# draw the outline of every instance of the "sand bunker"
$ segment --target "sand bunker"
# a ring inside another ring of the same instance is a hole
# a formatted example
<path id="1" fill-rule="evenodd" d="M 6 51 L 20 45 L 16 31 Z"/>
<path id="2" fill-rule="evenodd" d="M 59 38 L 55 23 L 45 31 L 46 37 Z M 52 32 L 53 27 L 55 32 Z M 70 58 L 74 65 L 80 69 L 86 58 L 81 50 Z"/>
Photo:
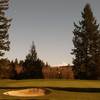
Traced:
<path id="1" fill-rule="evenodd" d="M 46 89 L 36 88 L 32 88 L 30 89 L 26 89 L 20 90 L 10 91 L 3 93 L 4 95 L 15 96 L 22 96 L 26 97 L 33 96 L 42 96 L 46 95 Z"/>

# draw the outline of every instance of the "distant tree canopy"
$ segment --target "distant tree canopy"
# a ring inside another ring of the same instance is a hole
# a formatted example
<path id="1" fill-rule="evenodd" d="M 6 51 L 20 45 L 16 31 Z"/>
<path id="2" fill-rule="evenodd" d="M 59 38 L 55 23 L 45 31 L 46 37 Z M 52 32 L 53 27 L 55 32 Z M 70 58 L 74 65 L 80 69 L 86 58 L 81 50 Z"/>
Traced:
<path id="1" fill-rule="evenodd" d="M 0 0 L 0 56 L 3 56 L 5 54 L 4 51 L 9 51 L 10 47 L 9 46 L 10 43 L 9 38 L 8 30 L 11 24 L 10 25 L 11 20 L 11 18 L 10 20 L 7 16 L 6 18 L 5 12 L 9 7 L 8 8 L 9 2 L 9 0 Z"/>
<path id="2" fill-rule="evenodd" d="M 100 67 L 100 60 L 99 62 L 100 58 L 100 34 L 99 25 L 98 25 L 96 20 L 91 9 L 90 4 L 86 4 L 82 13 L 80 14 L 82 14 L 82 18 L 78 25 L 75 23 L 74 22 L 74 27 L 75 27 L 73 32 L 74 36 L 73 39 L 74 49 L 72 49 L 72 53 L 75 57 L 73 61 L 74 67 L 74 69 L 76 73 L 77 78 L 84 79 L 96 79 L 96 75 L 95 73 L 97 69 L 97 67 Z"/>
<path id="3" fill-rule="evenodd" d="M 14 77 L 15 76 L 14 73 L 15 75 L 14 68 L 11 63 L 8 59 L 0 59 L 0 79 L 9 79 Z"/>

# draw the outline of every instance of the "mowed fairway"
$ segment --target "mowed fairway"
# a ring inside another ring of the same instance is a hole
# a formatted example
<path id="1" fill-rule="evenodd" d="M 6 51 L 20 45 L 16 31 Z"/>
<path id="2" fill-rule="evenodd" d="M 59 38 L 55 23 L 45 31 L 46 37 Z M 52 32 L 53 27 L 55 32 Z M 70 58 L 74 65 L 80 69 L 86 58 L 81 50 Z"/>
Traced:
<path id="1" fill-rule="evenodd" d="M 92 80 L 90 81 L 84 80 L 0 80 L 0 98 L 1 100 L 6 99 L 12 100 L 14 99 L 21 100 L 25 99 L 40 100 L 100 100 L 100 81 L 96 81 Z M 22 97 L 8 96 L 2 94 L 5 92 L 11 90 L 15 90 L 25 88 L 31 88 L 34 87 L 38 87 L 47 88 L 50 92 L 50 93 L 44 96 L 36 97 Z"/>

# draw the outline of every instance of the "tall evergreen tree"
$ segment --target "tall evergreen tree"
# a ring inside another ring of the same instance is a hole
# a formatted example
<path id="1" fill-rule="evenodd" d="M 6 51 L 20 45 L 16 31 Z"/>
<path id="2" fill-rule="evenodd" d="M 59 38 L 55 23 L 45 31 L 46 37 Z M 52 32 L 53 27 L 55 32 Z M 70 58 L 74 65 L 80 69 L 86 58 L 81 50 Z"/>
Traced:
<path id="1" fill-rule="evenodd" d="M 81 12 L 82 16 L 82 20 L 81 21 L 80 20 L 78 26 L 75 22 L 74 24 L 74 28 L 75 27 L 73 32 L 74 36 L 73 39 L 74 49 L 72 49 L 72 54 L 76 56 L 75 57 L 73 61 L 74 67 L 76 74 L 78 77 L 79 78 L 86 79 L 90 79 L 95 78 L 95 71 L 97 67 L 97 62 L 99 61 L 100 57 L 100 32 L 98 28 L 99 28 L 99 25 L 98 25 L 96 20 L 91 9 L 90 4 L 86 4 L 82 13 Z"/>
<path id="2" fill-rule="evenodd" d="M 26 62 L 30 62 L 31 65 L 33 65 L 33 64 L 37 59 L 37 54 L 34 42 L 32 42 L 32 45 L 28 55 L 26 57 Z M 30 65 L 29 64 L 29 66 L 30 66 Z"/>
<path id="3" fill-rule="evenodd" d="M 10 26 L 10 23 L 8 23 L 12 20 L 10 19 L 7 17 L 6 18 L 5 12 L 9 7 L 8 8 L 9 2 L 9 0 L 0 0 L 0 56 L 3 56 L 5 54 L 4 51 L 9 51 L 10 47 L 9 46 L 10 43 L 9 38 L 8 30 Z"/>

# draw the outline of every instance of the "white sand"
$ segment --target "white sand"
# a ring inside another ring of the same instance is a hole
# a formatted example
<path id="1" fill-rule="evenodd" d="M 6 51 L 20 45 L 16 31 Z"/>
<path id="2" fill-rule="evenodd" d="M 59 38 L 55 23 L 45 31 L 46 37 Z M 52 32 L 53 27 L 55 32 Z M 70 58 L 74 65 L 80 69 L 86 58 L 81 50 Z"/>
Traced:
<path id="1" fill-rule="evenodd" d="M 31 88 L 33 89 L 28 89 L 18 90 L 5 92 L 3 93 L 4 95 L 15 96 L 21 96 L 25 97 L 34 96 L 44 96 L 45 94 L 45 90 L 44 89 L 36 88 Z"/>

